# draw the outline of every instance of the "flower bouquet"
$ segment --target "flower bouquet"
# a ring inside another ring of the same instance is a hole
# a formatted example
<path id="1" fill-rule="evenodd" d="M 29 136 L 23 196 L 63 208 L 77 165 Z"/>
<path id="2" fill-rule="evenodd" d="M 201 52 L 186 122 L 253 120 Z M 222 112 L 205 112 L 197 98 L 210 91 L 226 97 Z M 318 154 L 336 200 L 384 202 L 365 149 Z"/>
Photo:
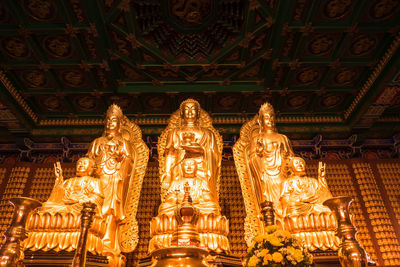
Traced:
<path id="1" fill-rule="evenodd" d="M 287 266 L 306 267 L 311 266 L 313 261 L 312 256 L 301 244 L 296 238 L 291 236 L 290 232 L 286 231 L 275 225 L 266 227 L 265 233 L 256 237 L 252 246 L 248 248 L 248 253 L 246 257 L 246 261 L 245 266 L 254 267 L 268 266 L 271 267 L 280 267 Z"/>

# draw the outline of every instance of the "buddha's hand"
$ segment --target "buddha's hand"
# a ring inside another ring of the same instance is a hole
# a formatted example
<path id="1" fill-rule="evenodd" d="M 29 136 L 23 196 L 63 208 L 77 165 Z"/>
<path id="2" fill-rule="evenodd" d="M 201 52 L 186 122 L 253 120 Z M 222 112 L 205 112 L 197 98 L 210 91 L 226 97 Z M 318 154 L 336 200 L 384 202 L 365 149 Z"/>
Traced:
<path id="1" fill-rule="evenodd" d="M 60 185 L 63 181 L 63 176 L 62 169 L 60 164 L 61 163 L 57 161 L 54 165 L 54 169 L 56 178 L 55 185 L 56 186 Z"/>
<path id="2" fill-rule="evenodd" d="M 163 189 L 165 190 L 169 189 L 171 181 L 171 175 L 168 173 L 164 173 L 161 178 L 162 185 L 161 183 L 162 190 Z"/>
<path id="3" fill-rule="evenodd" d="M 181 146 L 183 150 L 191 152 L 193 152 L 197 153 L 202 152 L 202 148 L 199 143 L 195 142 L 191 142 L 190 144 L 184 144 Z"/>
<path id="4" fill-rule="evenodd" d="M 162 185 L 161 186 L 163 190 L 168 190 L 170 186 L 170 183 L 168 182 L 162 182 Z"/>

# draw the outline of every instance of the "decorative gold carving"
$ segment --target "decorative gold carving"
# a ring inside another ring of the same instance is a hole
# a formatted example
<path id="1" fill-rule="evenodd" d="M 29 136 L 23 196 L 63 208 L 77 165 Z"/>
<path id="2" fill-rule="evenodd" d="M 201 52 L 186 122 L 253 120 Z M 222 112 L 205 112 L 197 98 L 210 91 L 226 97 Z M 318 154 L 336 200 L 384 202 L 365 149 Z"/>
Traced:
<path id="1" fill-rule="evenodd" d="M 46 107 L 47 110 L 52 111 L 60 111 L 60 110 L 62 107 L 62 105 L 58 97 L 54 96 L 51 96 L 41 99 L 42 104 Z"/>
<path id="2" fill-rule="evenodd" d="M 332 50 L 333 46 L 333 40 L 331 37 L 324 35 L 317 37 L 310 42 L 309 47 L 310 52 L 315 55 L 322 55 L 327 53 Z"/>
<path id="3" fill-rule="evenodd" d="M 29 106 L 25 100 L 15 88 L 8 79 L 2 70 L 0 70 L 0 80 L 4 86 L 13 97 L 15 100 L 22 108 L 31 118 L 34 122 L 38 122 L 38 117 Z"/>
<path id="4" fill-rule="evenodd" d="M 352 1 L 350 0 L 330 0 L 332 1 L 328 1 L 324 8 L 324 12 L 327 17 L 331 19 L 337 19 L 341 18 L 347 14 L 350 10 L 350 6 L 352 5 Z"/>
<path id="5" fill-rule="evenodd" d="M 42 21 L 50 20 L 50 19 L 54 18 L 56 11 L 54 4 L 54 2 L 50 0 L 27 0 L 29 1 L 25 1 L 25 5 L 28 10 L 29 10 L 30 14 L 34 19 Z"/>
<path id="6" fill-rule="evenodd" d="M 76 103 L 78 106 L 80 108 L 86 111 L 90 111 L 96 108 L 97 106 L 97 101 L 95 97 L 87 96 L 82 96 L 84 97 L 79 97 L 76 99 Z"/>
<path id="7" fill-rule="evenodd" d="M 357 71 L 353 70 L 355 69 L 346 68 L 342 68 L 335 76 L 334 80 L 337 84 L 342 85 L 346 85 L 350 84 L 354 81 L 357 76 Z"/>
<path id="8" fill-rule="evenodd" d="M 23 73 L 23 77 L 24 79 L 28 84 L 29 85 L 33 87 L 42 87 L 47 84 L 47 80 L 44 73 L 41 71 L 35 70 L 31 70 L 33 71 L 28 71 Z"/>
<path id="9" fill-rule="evenodd" d="M 375 48 L 377 43 L 376 39 L 370 36 L 366 35 L 362 35 L 353 42 L 350 47 L 350 52 L 354 55 L 358 56 L 365 55 L 369 53 Z"/>
<path id="10" fill-rule="evenodd" d="M 23 39 L 19 37 L 11 37 L 4 39 L 2 42 L 3 47 L 6 53 L 12 57 L 21 58 L 25 58 L 30 55 L 30 51 Z"/>
<path id="11" fill-rule="evenodd" d="M 83 72 L 76 70 L 67 70 L 69 71 L 64 71 L 62 74 L 63 81 L 68 85 L 72 87 L 79 87 L 84 84 L 85 80 L 85 78 Z"/>
<path id="12" fill-rule="evenodd" d="M 398 1 L 394 0 L 381 0 L 379 1 L 375 1 L 370 10 L 370 14 L 374 19 L 378 19 L 380 20 L 388 18 L 396 12 L 396 10 L 400 3 Z"/>
<path id="13" fill-rule="evenodd" d="M 332 108 L 339 104 L 343 101 L 343 96 L 341 95 L 329 95 L 327 96 L 323 96 L 321 100 L 322 105 L 327 108 Z"/>
<path id="14" fill-rule="evenodd" d="M 158 144 L 159 164 L 159 171 L 161 179 L 161 193 L 162 203 L 159 208 L 159 215 L 152 219 L 150 230 L 152 238 L 149 244 L 150 253 L 156 249 L 169 247 L 172 237 L 171 231 L 175 228 L 177 223 L 174 215 L 175 205 L 181 205 L 184 192 L 184 186 L 187 182 L 190 186 L 190 194 L 193 200 L 193 204 L 199 211 L 199 218 L 196 226 L 199 233 L 202 246 L 217 252 L 228 251 L 229 245 L 227 237 L 228 233 L 228 220 L 221 215 L 218 200 L 222 147 L 222 138 L 212 125 L 212 121 L 208 114 L 201 108 L 198 102 L 192 99 L 188 99 L 181 103 L 180 109 L 172 114 L 167 127 L 160 136 Z"/>
<path id="15" fill-rule="evenodd" d="M 206 17 L 211 13 L 211 0 L 169 0 L 168 3 L 170 10 L 171 14 L 185 24 L 193 25 L 197 25 L 201 24 Z"/>
<path id="16" fill-rule="evenodd" d="M 297 109 L 303 107 L 307 104 L 308 100 L 307 96 L 299 95 L 295 95 L 287 98 L 288 105 L 292 108 Z"/>
<path id="17" fill-rule="evenodd" d="M 72 48 L 68 39 L 64 36 L 47 36 L 44 40 L 43 42 L 44 46 L 52 56 L 59 58 L 63 58 L 68 57 L 70 56 L 72 52 Z"/>
<path id="18" fill-rule="evenodd" d="M 306 69 L 302 69 L 296 76 L 297 81 L 302 84 L 310 84 L 316 81 L 319 77 L 319 73 L 317 70 L 310 68 L 304 68 Z"/>

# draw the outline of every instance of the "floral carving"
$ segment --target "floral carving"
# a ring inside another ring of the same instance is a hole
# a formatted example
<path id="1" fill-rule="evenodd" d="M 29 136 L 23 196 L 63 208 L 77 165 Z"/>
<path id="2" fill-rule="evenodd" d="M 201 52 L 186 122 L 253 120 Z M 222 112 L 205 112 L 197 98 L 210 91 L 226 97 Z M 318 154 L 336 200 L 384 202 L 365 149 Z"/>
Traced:
<path id="1" fill-rule="evenodd" d="M 395 13 L 400 4 L 400 2 L 395 0 L 381 0 L 379 1 L 375 1 L 370 10 L 370 14 L 372 18 L 381 20 L 389 17 Z"/>
<path id="2" fill-rule="evenodd" d="M 299 83 L 304 84 L 310 84 L 314 82 L 318 79 L 319 75 L 319 72 L 316 70 L 311 68 L 307 68 L 302 70 L 297 74 L 296 78 Z"/>
<path id="3" fill-rule="evenodd" d="M 11 56 L 14 57 L 19 58 L 23 58 L 27 57 L 30 53 L 28 48 L 25 43 L 23 39 L 19 37 L 10 37 L 3 40 L 3 47 L 6 53 Z"/>
<path id="4" fill-rule="evenodd" d="M 333 47 L 333 43 L 334 43 L 332 38 L 328 36 L 324 35 L 323 36 L 319 36 L 315 38 L 310 42 L 309 46 L 309 50 L 312 54 L 316 55 L 320 55 L 325 54 L 331 51 Z"/>
<path id="5" fill-rule="evenodd" d="M 354 81 L 357 76 L 357 72 L 355 70 L 347 68 L 343 68 L 337 73 L 334 79 L 335 82 L 340 85 L 345 85 L 350 84 Z"/>
<path id="6" fill-rule="evenodd" d="M 25 0 L 25 6 L 30 13 L 31 17 L 37 20 L 44 21 L 53 19 L 56 13 L 56 9 L 54 3 L 56 2 L 49 0 Z"/>
<path id="7" fill-rule="evenodd" d="M 62 73 L 62 77 L 65 83 L 73 87 L 78 87 L 84 84 L 84 80 L 85 80 L 83 73 L 79 71 L 75 70 L 70 70 Z"/>
<path id="8" fill-rule="evenodd" d="M 333 19 L 337 19 L 341 18 L 349 12 L 352 4 L 352 0 L 331 0 L 329 1 L 328 1 L 324 8 L 324 13 L 328 18 Z"/>
<path id="9" fill-rule="evenodd" d="M 44 39 L 44 46 L 47 50 L 52 56 L 62 58 L 68 57 L 72 54 L 72 49 L 69 40 L 64 36 L 49 36 Z"/>
<path id="10" fill-rule="evenodd" d="M 30 87 L 40 87 L 44 86 L 47 82 L 46 78 L 43 72 L 36 70 L 31 70 L 33 71 L 24 72 L 23 75 L 24 80 L 27 82 Z"/>
<path id="11" fill-rule="evenodd" d="M 339 104 L 340 104 L 343 99 L 343 97 L 339 95 L 328 95 L 323 97 L 321 103 L 325 108 L 332 108 Z"/>
<path id="12" fill-rule="evenodd" d="M 375 47 L 377 42 L 376 43 L 376 39 L 370 36 L 364 35 L 363 35 L 358 38 L 351 44 L 350 51 L 353 55 L 359 56 L 361 55 L 365 55 L 371 52 Z"/>

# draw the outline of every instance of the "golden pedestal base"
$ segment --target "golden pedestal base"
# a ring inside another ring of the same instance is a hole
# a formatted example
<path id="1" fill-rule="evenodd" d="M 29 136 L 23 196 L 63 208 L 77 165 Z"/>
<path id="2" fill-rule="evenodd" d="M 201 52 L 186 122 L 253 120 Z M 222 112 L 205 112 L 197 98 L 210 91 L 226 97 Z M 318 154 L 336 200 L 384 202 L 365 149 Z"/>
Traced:
<path id="1" fill-rule="evenodd" d="M 213 267 L 241 267 L 243 266 L 241 258 L 228 255 L 224 254 L 212 254 L 207 256 L 205 260 L 208 266 Z M 150 266 L 154 263 L 153 262 L 151 257 L 147 257 L 139 260 L 139 262 L 138 267 L 146 267 Z M 185 265 L 188 266 L 192 266 L 190 265 Z"/>
<path id="2" fill-rule="evenodd" d="M 74 255 L 74 252 L 61 252 L 49 251 L 45 252 L 41 251 L 25 251 L 24 264 L 25 267 L 51 267 L 49 266 L 56 267 L 70 267 L 72 263 Z M 88 251 L 86 261 L 86 267 L 109 267 L 108 260 L 105 256 L 94 255 Z"/>

